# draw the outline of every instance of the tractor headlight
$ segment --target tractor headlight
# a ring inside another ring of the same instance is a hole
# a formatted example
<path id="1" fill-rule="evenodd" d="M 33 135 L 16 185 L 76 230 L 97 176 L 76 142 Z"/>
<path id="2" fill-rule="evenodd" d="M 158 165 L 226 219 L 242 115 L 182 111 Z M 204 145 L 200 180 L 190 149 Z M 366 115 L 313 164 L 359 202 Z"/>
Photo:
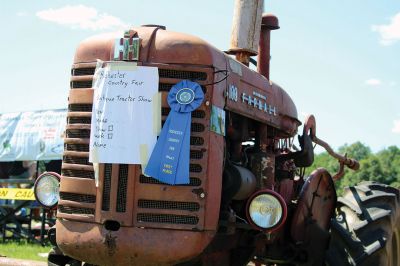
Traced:
<path id="1" fill-rule="evenodd" d="M 265 231 L 272 231 L 276 230 L 285 222 L 287 214 L 287 208 L 285 203 L 281 196 L 275 192 L 270 190 L 263 190 L 257 192 L 250 197 L 247 206 L 247 215 L 249 220 L 257 229 Z"/>
<path id="2" fill-rule="evenodd" d="M 35 183 L 34 188 L 34 192 L 36 200 L 42 205 L 47 208 L 52 208 L 56 206 L 59 200 L 59 189 L 60 177 L 57 173 L 51 172 L 45 172 L 38 177 Z"/>

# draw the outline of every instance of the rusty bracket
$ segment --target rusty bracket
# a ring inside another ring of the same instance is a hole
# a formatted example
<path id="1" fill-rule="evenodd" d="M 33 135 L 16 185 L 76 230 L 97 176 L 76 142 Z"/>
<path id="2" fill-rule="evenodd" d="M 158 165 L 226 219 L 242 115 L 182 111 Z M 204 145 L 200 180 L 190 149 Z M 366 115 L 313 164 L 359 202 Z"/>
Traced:
<path id="1" fill-rule="evenodd" d="M 313 142 L 323 147 L 328 153 L 330 155 L 338 160 L 340 165 L 340 168 L 338 172 L 334 177 L 334 181 L 335 181 L 341 178 L 344 174 L 344 164 L 348 167 L 353 170 L 358 170 L 360 166 L 358 161 L 354 159 L 349 158 L 348 159 L 346 153 L 344 156 L 337 153 L 333 151 L 329 144 L 324 141 L 320 139 L 316 136 L 316 123 L 315 118 L 313 115 L 309 115 L 306 119 L 304 124 L 303 133 L 304 134 L 310 134 L 310 136 Z"/>

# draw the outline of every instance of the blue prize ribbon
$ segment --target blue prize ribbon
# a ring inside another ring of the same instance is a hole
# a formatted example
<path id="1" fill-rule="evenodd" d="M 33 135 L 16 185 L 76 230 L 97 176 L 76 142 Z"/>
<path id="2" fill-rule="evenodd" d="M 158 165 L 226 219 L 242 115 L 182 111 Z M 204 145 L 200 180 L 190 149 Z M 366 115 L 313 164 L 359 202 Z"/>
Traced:
<path id="1" fill-rule="evenodd" d="M 204 94 L 199 84 L 188 80 L 184 80 L 174 85 L 169 92 L 167 100 L 171 110 L 163 127 L 156 144 L 153 150 L 144 173 L 164 183 L 171 184 L 189 184 L 190 148 L 191 118 L 191 112 L 200 106 L 204 98 Z"/>

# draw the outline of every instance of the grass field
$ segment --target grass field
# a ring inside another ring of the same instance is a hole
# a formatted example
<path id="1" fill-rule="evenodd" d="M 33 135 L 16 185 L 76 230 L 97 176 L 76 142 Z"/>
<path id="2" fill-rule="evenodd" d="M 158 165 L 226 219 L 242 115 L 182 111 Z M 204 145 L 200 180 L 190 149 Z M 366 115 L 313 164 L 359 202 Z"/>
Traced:
<path id="1" fill-rule="evenodd" d="M 2 257 L 13 258 L 33 260 L 42 261 L 47 261 L 47 257 L 43 257 L 50 251 L 51 247 L 47 246 L 44 247 L 38 244 L 33 244 L 22 241 L 20 242 L 12 242 L 0 243 L 0 256 Z M 38 255 L 42 253 L 42 256 Z"/>

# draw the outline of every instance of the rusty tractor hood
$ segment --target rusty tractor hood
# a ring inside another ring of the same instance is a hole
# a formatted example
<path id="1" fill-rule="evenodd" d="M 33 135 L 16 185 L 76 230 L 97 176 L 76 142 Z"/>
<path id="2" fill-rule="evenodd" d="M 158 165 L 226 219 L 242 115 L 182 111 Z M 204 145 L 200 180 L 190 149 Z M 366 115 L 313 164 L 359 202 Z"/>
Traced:
<path id="1" fill-rule="evenodd" d="M 228 55 L 201 39 L 191 35 L 169 31 L 158 27 L 141 26 L 143 27 L 132 28 L 140 39 L 139 61 L 144 65 L 157 64 L 168 64 L 207 67 L 212 67 L 215 71 L 226 70 L 227 76 L 219 86 L 214 87 L 211 102 L 215 105 L 270 125 L 279 129 L 283 137 L 292 136 L 297 133 L 297 127 L 301 124 L 297 116 L 297 109 L 292 99 L 283 89 L 255 71 L 237 61 Z M 123 32 L 98 35 L 84 40 L 77 48 L 73 64 L 79 64 L 87 62 L 94 62 L 98 59 L 105 61 L 113 60 L 115 39 L 123 37 Z M 236 88 L 236 100 L 232 101 L 228 96 L 229 89 L 232 85 Z M 214 76 L 214 82 L 220 81 L 224 77 L 220 74 Z M 243 98 L 249 96 L 256 100 L 256 104 Z M 261 105 L 267 104 L 267 108 Z"/>

